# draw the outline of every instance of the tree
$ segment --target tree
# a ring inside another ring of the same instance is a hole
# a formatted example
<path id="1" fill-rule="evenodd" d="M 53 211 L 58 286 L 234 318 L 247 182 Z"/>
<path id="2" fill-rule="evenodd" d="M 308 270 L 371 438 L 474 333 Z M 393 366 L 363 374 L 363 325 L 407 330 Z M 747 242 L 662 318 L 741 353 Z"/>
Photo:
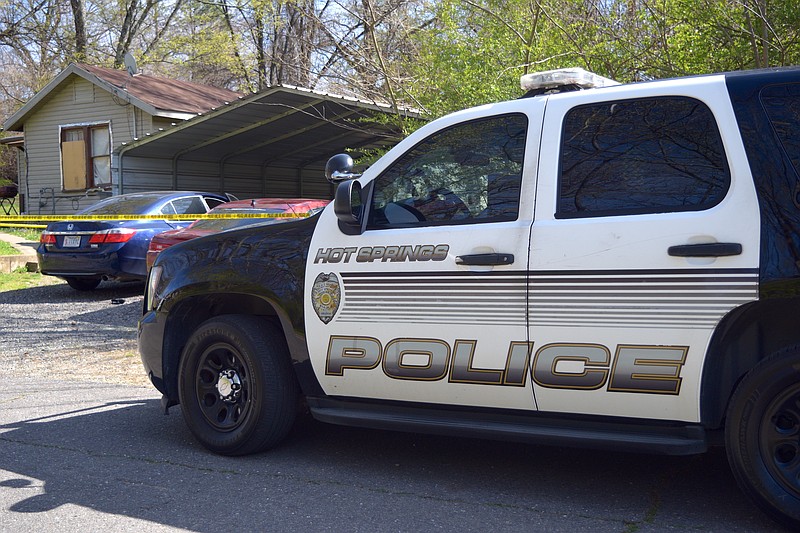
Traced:
<path id="1" fill-rule="evenodd" d="M 431 22 L 422 30 L 413 34 L 418 54 L 406 61 L 403 70 L 412 73 L 411 90 L 418 102 L 433 115 L 472 105 L 514 97 L 520 94 L 517 79 L 528 71 L 578 66 L 624 82 L 711 72 L 796 64 L 800 62 L 800 4 L 793 0 L 443 0 L 427 8 Z"/>
<path id="2" fill-rule="evenodd" d="M 6 116 L 26 101 L 49 81 L 61 67 L 61 52 L 64 47 L 70 48 L 67 18 L 57 4 L 48 0 L 20 0 L 0 4 L 0 88 L 0 111 Z"/>
<path id="3" fill-rule="evenodd" d="M 211 8 L 209 14 L 216 18 L 227 41 L 226 47 L 220 51 L 234 57 L 245 86 L 255 91 L 277 84 L 289 84 L 307 86 L 312 83 L 311 67 L 312 55 L 316 44 L 313 12 L 316 4 L 311 0 L 213 0 L 208 4 Z"/>
<path id="4" fill-rule="evenodd" d="M 0 4 L 0 106 L 18 107 L 71 61 L 121 67 L 125 51 L 133 54 L 146 72 L 255 92 L 276 84 L 298 85 L 390 104 L 397 109 L 410 104 L 433 116 L 472 105 L 519 96 L 518 76 L 527 72 L 578 65 L 622 82 L 728 70 L 800 63 L 800 4 L 795 0 L 115 0 L 16 0 Z"/>
<path id="5" fill-rule="evenodd" d="M 70 0 L 75 30 L 75 57 L 79 60 L 85 58 L 86 54 L 87 38 L 84 11 L 84 5 L 83 0 Z"/>
<path id="6" fill-rule="evenodd" d="M 675 28 L 670 42 L 677 56 L 683 59 L 685 73 L 706 72 L 797 64 L 800 59 L 800 6 L 795 0 L 678 0 L 666 4 L 665 15 L 671 16 L 675 23 Z"/>

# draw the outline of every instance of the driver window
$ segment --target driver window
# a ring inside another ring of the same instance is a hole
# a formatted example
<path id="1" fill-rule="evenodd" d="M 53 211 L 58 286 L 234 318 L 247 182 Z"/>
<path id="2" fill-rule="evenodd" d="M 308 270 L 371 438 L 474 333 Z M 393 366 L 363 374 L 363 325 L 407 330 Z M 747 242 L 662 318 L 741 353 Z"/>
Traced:
<path id="1" fill-rule="evenodd" d="M 376 229 L 506 221 L 515 220 L 518 215 L 520 187 L 527 123 L 526 115 L 513 114 L 493 117 L 460 124 L 434 134 L 410 150 L 375 180 L 367 229 Z"/>

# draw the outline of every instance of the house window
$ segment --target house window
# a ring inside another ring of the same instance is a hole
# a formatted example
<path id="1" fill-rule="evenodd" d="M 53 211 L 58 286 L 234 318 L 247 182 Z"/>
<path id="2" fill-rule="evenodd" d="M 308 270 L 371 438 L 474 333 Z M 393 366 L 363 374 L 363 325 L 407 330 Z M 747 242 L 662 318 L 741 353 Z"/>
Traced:
<path id="1" fill-rule="evenodd" d="M 61 128 L 61 150 L 62 162 L 63 190 L 68 191 L 84 190 L 97 187 L 110 187 L 111 183 L 110 165 L 111 161 L 111 148 L 110 133 L 108 124 L 101 125 L 90 125 Z"/>

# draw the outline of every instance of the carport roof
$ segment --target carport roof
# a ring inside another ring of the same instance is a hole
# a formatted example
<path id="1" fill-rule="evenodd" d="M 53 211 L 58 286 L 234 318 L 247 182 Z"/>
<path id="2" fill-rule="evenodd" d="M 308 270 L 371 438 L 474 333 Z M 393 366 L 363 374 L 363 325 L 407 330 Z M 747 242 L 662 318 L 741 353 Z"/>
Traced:
<path id="1" fill-rule="evenodd" d="M 169 159 L 174 161 L 187 160 L 224 164 L 237 164 L 299 168 L 325 163 L 329 157 L 346 149 L 369 149 L 395 144 L 402 135 L 392 116 L 397 114 L 389 106 L 288 86 L 275 86 L 259 93 L 244 97 L 169 128 L 118 148 L 121 169 L 124 173 L 124 158 L 129 156 L 146 158 Z M 418 114 L 410 110 L 401 110 L 402 116 L 418 118 Z"/>

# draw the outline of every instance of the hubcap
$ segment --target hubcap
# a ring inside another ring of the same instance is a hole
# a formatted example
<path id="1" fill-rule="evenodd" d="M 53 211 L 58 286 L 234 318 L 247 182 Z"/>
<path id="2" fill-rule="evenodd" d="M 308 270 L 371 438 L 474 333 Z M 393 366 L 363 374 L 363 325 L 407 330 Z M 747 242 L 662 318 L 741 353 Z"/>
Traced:
<path id="1" fill-rule="evenodd" d="M 250 408 L 251 391 L 249 370 L 237 348 L 226 343 L 218 343 L 208 347 L 199 358 L 195 382 L 195 393 L 202 415 L 212 426 L 221 431 L 230 431 L 235 429 L 245 420 Z"/>
<path id="2" fill-rule="evenodd" d="M 760 441 L 762 457 L 773 478 L 782 485 L 790 492 L 800 496 L 800 384 L 788 388 L 780 395 L 776 396 L 766 409 L 763 420 Z"/>
<path id="3" fill-rule="evenodd" d="M 217 384 L 217 388 L 220 400 L 231 402 L 235 401 L 238 397 L 241 391 L 241 381 L 235 370 L 231 369 L 227 369 L 220 372 Z"/>

